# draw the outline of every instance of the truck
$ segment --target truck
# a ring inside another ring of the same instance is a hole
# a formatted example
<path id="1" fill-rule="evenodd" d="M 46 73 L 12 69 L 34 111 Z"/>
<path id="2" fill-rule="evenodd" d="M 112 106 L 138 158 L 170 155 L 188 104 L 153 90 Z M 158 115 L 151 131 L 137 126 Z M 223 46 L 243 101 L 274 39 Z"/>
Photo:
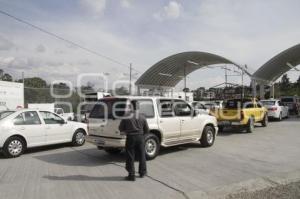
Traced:
<path id="1" fill-rule="evenodd" d="M 0 81 L 0 110 L 13 110 L 24 107 L 24 84 L 22 83 L 9 82 L 5 81 Z"/>
<path id="2" fill-rule="evenodd" d="M 282 104 L 289 107 L 289 112 L 294 114 L 297 115 L 299 114 L 300 110 L 300 97 L 296 96 L 283 96 L 279 99 L 281 99 Z"/>
<path id="3" fill-rule="evenodd" d="M 254 130 L 255 123 L 261 123 L 264 128 L 268 125 L 268 110 L 259 102 L 255 99 L 230 99 L 232 100 L 228 100 L 224 103 L 225 107 L 221 109 L 216 109 L 214 113 L 213 113 L 216 117 L 218 121 L 219 130 L 221 131 L 227 126 L 235 126 L 240 127 L 244 130 L 251 134 Z"/>
<path id="4" fill-rule="evenodd" d="M 55 107 L 55 103 L 31 103 L 33 104 L 28 104 L 28 108 L 33 109 L 41 110 L 45 110 L 56 113 L 57 114 L 66 120 L 74 120 L 74 113 L 70 112 L 72 113 L 65 113 L 63 109 L 64 108 L 57 108 Z"/>

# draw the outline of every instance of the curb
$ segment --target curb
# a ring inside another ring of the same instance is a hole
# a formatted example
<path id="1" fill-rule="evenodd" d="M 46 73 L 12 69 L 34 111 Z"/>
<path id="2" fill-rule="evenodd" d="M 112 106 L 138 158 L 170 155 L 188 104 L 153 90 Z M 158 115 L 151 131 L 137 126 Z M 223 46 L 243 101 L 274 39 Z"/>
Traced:
<path id="1" fill-rule="evenodd" d="M 194 191 L 187 193 L 186 194 L 189 199 L 225 199 L 227 196 L 232 195 L 243 193 L 249 193 L 259 191 L 267 188 L 276 187 L 280 185 L 286 185 L 291 183 L 300 181 L 300 170 L 297 170 L 297 171 L 285 173 L 282 173 L 276 176 L 274 176 L 262 177 L 245 181 L 228 185 L 220 187 L 215 188 L 206 192 L 200 191 Z"/>

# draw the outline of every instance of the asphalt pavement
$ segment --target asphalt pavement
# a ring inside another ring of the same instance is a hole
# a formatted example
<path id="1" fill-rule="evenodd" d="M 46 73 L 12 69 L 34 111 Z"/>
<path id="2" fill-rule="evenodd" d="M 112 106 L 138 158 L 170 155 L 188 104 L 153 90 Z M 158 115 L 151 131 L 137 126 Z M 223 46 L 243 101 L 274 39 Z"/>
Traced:
<path id="1" fill-rule="evenodd" d="M 251 134 L 229 129 L 219 134 L 216 140 L 215 145 L 209 148 L 201 148 L 199 144 L 195 143 L 163 149 L 156 159 L 148 162 L 148 176 L 142 179 L 138 178 L 136 182 L 128 182 L 123 179 L 126 175 L 125 166 L 125 154 L 116 155 L 109 155 L 90 144 L 79 147 L 72 147 L 68 145 L 58 145 L 33 149 L 17 159 L 6 159 L 0 155 L 0 199 L 23 199 L 58 198 L 71 199 L 128 198 L 199 198 L 202 194 L 209 193 L 226 186 L 256 179 L 265 179 L 269 176 L 283 176 L 287 173 L 300 171 L 300 118 L 291 118 L 280 122 L 272 121 L 266 129 L 258 124 L 255 128 L 255 132 Z"/>

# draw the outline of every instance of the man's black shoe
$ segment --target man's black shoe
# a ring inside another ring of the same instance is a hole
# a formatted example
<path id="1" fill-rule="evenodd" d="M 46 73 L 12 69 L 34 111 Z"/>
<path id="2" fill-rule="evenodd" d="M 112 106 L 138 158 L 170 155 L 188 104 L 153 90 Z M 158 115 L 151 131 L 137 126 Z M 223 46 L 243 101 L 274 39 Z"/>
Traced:
<path id="1" fill-rule="evenodd" d="M 140 173 L 140 178 L 144 178 L 146 175 L 146 173 L 142 173 L 141 175 Z"/>
<path id="2" fill-rule="evenodd" d="M 125 177 L 125 180 L 130 181 L 135 181 L 136 179 L 134 175 L 127 175 L 129 176 Z"/>

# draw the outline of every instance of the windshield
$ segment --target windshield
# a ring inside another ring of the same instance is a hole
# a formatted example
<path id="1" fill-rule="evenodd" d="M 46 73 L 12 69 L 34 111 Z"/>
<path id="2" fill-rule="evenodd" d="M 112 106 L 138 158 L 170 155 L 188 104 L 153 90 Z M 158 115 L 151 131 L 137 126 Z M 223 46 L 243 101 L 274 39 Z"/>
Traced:
<path id="1" fill-rule="evenodd" d="M 261 103 L 265 106 L 271 105 L 275 105 L 275 101 L 261 101 Z"/>
<path id="2" fill-rule="evenodd" d="M 0 120 L 12 114 L 13 113 L 15 112 L 13 111 L 3 111 L 1 112 L 0 113 Z"/>

